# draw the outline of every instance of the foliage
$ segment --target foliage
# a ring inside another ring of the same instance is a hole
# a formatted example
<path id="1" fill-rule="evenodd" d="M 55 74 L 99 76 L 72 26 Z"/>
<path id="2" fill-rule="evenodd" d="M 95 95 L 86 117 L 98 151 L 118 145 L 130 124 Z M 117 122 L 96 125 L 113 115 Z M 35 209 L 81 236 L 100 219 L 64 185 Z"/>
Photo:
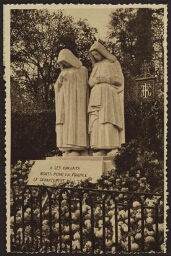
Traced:
<path id="1" fill-rule="evenodd" d="M 163 159 L 159 158 L 159 154 L 158 154 L 157 150 L 153 151 L 147 150 L 147 149 L 144 144 L 143 146 L 140 140 L 135 140 L 131 141 L 126 145 L 127 146 L 122 148 L 120 153 L 115 159 L 117 171 L 121 176 L 123 176 L 127 173 L 129 173 L 129 176 L 133 179 L 135 179 L 137 171 L 138 172 L 140 172 L 142 176 L 146 178 L 146 180 L 153 192 L 159 192 L 163 193 L 164 183 L 164 168 Z"/>
<path id="2" fill-rule="evenodd" d="M 126 120 L 126 145 L 122 147 L 120 153 L 116 159 L 116 163 L 117 169 L 120 174 L 126 173 L 128 171 L 134 177 L 136 171 L 140 170 L 147 179 L 149 184 L 155 189 L 162 190 L 163 192 L 164 180 L 164 109 L 163 98 L 158 97 L 158 99 L 150 103 L 144 103 L 140 104 L 134 101 L 126 103 L 125 113 Z"/>
<path id="3" fill-rule="evenodd" d="M 163 157 L 162 153 L 163 151 L 164 145 L 164 107 L 163 100 L 158 98 L 154 101 L 145 103 L 140 103 L 136 101 L 131 101 L 126 103 L 125 105 L 125 109 L 126 137 L 126 141 L 128 142 L 133 139 L 141 139 L 143 143 L 148 149 L 155 150 L 158 148 L 159 152 L 160 158 Z"/>
<path id="4" fill-rule="evenodd" d="M 12 97 L 17 98 L 17 92 L 20 91 L 21 96 L 18 100 L 17 107 L 20 107 L 20 111 L 28 111 L 27 103 L 31 98 L 32 107 L 32 111 L 35 107 L 35 101 L 39 107 L 39 108 L 44 109 L 54 108 L 54 91 L 53 86 L 59 74 L 60 70 L 57 65 L 56 59 L 60 50 L 64 48 L 68 48 L 81 59 L 84 65 L 90 68 L 90 60 L 88 60 L 88 50 L 95 39 L 96 29 L 90 27 L 85 20 L 81 20 L 75 23 L 72 16 L 65 16 L 61 10 L 57 12 L 51 13 L 47 10 L 38 10 L 34 9 L 22 10 L 11 10 L 11 71 L 12 77 L 11 84 L 12 88 L 15 87 L 12 91 Z M 12 104 L 12 111 L 17 110 L 15 104 Z"/>
<path id="5" fill-rule="evenodd" d="M 157 78 L 156 85 L 158 89 L 163 91 L 164 57 L 164 50 L 163 46 L 164 38 L 164 20 L 163 9 L 158 9 L 142 8 L 138 9 L 134 8 L 119 8 L 111 14 L 111 19 L 109 25 L 109 44 L 112 52 L 117 56 L 121 63 L 124 72 L 125 80 L 125 98 L 126 102 L 135 99 L 135 93 L 136 89 L 135 80 L 136 76 L 141 74 L 141 67 L 145 59 L 150 66 L 150 72 L 156 75 Z"/>
<path id="6" fill-rule="evenodd" d="M 55 121 L 55 111 L 40 111 L 42 112 L 28 113 L 16 112 L 11 114 L 11 154 L 12 152 L 11 159 L 12 163 L 19 159 L 40 159 L 44 158 L 46 153 L 55 149 L 56 147 Z"/>

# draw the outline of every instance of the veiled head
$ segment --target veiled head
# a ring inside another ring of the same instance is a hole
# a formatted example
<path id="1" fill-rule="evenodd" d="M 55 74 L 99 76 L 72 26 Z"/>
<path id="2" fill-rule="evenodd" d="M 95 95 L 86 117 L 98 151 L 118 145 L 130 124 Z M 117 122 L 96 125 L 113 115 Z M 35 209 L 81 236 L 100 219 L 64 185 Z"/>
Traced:
<path id="1" fill-rule="evenodd" d="M 117 60 L 115 56 L 110 53 L 102 44 L 96 41 L 91 47 L 89 51 L 91 55 L 95 62 L 97 62 L 105 58 L 106 59 L 107 59 L 112 62 L 115 62 Z M 101 55 L 102 57 L 99 56 Z"/>
<path id="2" fill-rule="evenodd" d="M 57 63 L 60 64 L 65 65 L 63 66 L 71 67 L 80 68 L 82 65 L 81 61 L 69 50 L 68 49 L 64 49 L 60 51 L 58 57 Z"/>

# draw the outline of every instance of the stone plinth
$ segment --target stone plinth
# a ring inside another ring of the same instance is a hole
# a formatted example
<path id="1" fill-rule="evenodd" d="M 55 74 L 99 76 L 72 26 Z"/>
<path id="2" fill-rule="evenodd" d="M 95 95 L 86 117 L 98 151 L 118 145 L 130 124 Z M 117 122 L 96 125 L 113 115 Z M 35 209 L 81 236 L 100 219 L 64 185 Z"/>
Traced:
<path id="1" fill-rule="evenodd" d="M 86 179 L 91 178 L 92 182 L 96 182 L 98 178 L 100 178 L 102 174 L 109 172 L 111 169 L 115 169 L 114 163 L 113 161 L 114 157 L 100 156 L 74 156 L 62 157 L 56 156 L 54 157 L 47 157 L 46 160 L 37 160 L 33 166 L 30 172 L 28 179 L 28 185 L 36 185 L 55 186 L 59 185 L 68 181 L 73 181 L 77 183 L 78 182 Z"/>

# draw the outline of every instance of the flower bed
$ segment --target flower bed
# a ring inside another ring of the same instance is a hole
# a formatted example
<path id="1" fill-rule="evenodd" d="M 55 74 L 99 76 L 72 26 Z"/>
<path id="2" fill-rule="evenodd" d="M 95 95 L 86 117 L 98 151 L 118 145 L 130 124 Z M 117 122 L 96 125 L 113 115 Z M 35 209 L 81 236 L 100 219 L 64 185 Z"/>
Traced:
<path id="1" fill-rule="evenodd" d="M 11 197 L 11 250 L 19 252 L 25 251 L 36 252 L 52 251 L 59 252 L 69 252 L 74 253 L 78 252 L 93 253 L 104 253 L 126 252 L 130 251 L 135 252 L 154 252 L 158 251 L 162 252 L 164 248 L 163 200 L 159 194 L 153 195 L 150 185 L 146 182 L 146 177 L 142 177 L 139 169 L 134 177 L 130 177 L 129 172 L 122 175 L 118 175 L 114 172 L 101 177 L 95 185 L 89 179 L 79 184 L 68 183 L 58 188 L 49 188 L 24 186 L 27 182 L 27 176 L 34 162 L 27 161 L 23 163 L 20 161 L 12 168 L 11 177 L 11 186 L 13 190 Z"/>

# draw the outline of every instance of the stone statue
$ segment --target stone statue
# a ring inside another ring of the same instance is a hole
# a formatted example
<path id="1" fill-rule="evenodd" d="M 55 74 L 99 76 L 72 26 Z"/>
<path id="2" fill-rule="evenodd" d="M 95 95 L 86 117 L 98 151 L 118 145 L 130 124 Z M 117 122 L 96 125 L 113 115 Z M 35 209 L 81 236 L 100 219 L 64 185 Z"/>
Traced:
<path id="1" fill-rule="evenodd" d="M 89 124 L 90 146 L 93 151 L 93 155 L 103 155 L 114 156 L 119 148 L 121 147 L 121 144 L 125 142 L 124 114 L 124 79 L 121 67 L 119 62 L 116 57 L 109 53 L 103 45 L 96 41 L 90 48 L 90 55 L 92 59 L 94 65 L 89 81 L 89 86 L 92 88 L 91 91 L 88 108 L 89 118 Z"/>
<path id="2" fill-rule="evenodd" d="M 61 69 L 61 72 L 55 84 L 55 94 L 56 116 L 57 147 L 62 151 L 64 156 L 81 155 L 86 155 L 88 146 L 87 116 L 88 90 L 88 74 L 87 69 L 83 66 L 81 62 L 71 51 L 67 49 L 62 49 L 59 54 L 57 61 Z"/>

